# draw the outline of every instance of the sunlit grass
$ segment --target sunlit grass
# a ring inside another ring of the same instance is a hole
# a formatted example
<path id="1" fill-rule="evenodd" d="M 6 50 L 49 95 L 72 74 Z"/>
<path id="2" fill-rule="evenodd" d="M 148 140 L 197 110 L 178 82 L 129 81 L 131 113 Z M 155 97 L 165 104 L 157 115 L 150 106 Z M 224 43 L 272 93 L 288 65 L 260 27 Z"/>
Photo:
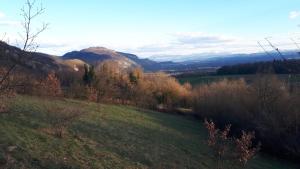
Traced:
<path id="1" fill-rule="evenodd" d="M 9 155 L 11 164 L 15 168 L 70 168 L 110 168 L 114 169 L 123 168 L 148 168 L 163 169 L 178 168 L 211 169 L 213 162 L 208 148 L 205 143 L 206 133 L 200 121 L 193 119 L 150 111 L 142 110 L 132 107 L 125 106 L 103 105 L 72 100 L 44 100 L 39 98 L 23 96 L 18 96 L 11 105 L 11 112 L 7 114 L 0 114 L 0 162 Z M 70 106 L 76 108 L 81 108 L 88 112 L 74 122 L 68 129 L 68 131 L 62 139 L 46 133 L 45 129 L 51 127 L 46 113 L 45 106 Z M 293 168 L 292 166 L 277 159 L 271 159 L 265 156 L 259 156 L 250 163 L 249 167 L 256 169 L 270 169 Z M 9 147 L 14 149 L 8 152 Z"/>

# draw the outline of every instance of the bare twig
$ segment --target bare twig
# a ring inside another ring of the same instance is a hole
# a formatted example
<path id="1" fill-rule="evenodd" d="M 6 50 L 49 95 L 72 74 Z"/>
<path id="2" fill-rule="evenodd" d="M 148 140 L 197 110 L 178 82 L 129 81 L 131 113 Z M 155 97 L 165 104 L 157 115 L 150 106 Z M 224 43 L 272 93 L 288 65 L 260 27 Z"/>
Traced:
<path id="1" fill-rule="evenodd" d="M 34 10 L 34 9 L 36 5 L 36 0 L 26 0 L 24 7 L 21 10 L 21 16 L 23 16 L 23 23 L 22 23 L 24 31 L 24 35 L 20 34 L 19 33 L 20 36 L 24 42 L 22 49 L 25 52 L 33 52 L 37 50 L 38 46 L 38 45 L 35 41 L 38 36 L 44 31 L 47 29 L 49 24 L 45 23 L 40 28 L 35 31 L 32 31 L 32 24 L 34 19 L 41 15 L 45 12 L 45 7 L 44 9 L 41 3 L 41 6 L 36 8 L 36 10 Z M 3 73 L 3 77 L 0 77 L 0 89 L 4 89 L 5 86 L 10 87 L 6 85 L 10 83 L 5 83 L 9 78 L 14 70 L 17 66 L 18 65 L 23 65 L 22 56 L 19 56 L 16 60 L 14 57 L 14 62 L 12 66 L 9 67 L 5 73 Z M 3 39 L 5 38 L 6 34 L 5 35 Z"/>
<path id="2" fill-rule="evenodd" d="M 36 5 L 36 1 L 34 0 L 26 0 L 25 6 L 21 9 L 21 16 L 23 16 L 23 21 L 22 25 L 24 30 L 24 35 L 19 36 L 24 40 L 24 43 L 22 49 L 25 51 L 37 51 L 35 50 L 39 47 L 38 46 L 35 42 L 36 38 L 43 32 L 48 28 L 49 24 L 47 23 L 43 23 L 41 27 L 39 28 L 34 32 L 32 30 L 32 23 L 35 18 L 41 15 L 45 12 L 45 8 L 41 5 L 40 7 L 36 8 L 36 11 L 34 11 L 34 6 Z"/>
<path id="3" fill-rule="evenodd" d="M 1 39 L 0 40 L 0 41 L 5 42 L 5 39 L 7 35 L 7 33 L 4 33 Z"/>
<path id="4" fill-rule="evenodd" d="M 0 93 L 3 88 L 4 91 L 5 87 L 3 86 L 4 84 L 4 82 L 8 80 L 11 73 L 16 66 L 16 64 L 15 64 L 11 66 L 6 72 L 2 78 L 1 76 L 0 85 L 0 89 L 1 87 Z"/>

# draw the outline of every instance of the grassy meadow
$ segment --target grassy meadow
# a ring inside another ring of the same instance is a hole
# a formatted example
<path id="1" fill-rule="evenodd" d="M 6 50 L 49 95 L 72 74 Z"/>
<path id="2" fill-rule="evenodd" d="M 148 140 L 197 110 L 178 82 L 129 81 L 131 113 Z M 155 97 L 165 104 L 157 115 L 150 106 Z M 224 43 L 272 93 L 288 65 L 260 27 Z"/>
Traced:
<path id="1" fill-rule="evenodd" d="M 214 167 L 214 162 L 206 142 L 207 133 L 200 121 L 187 117 L 165 114 L 152 111 L 138 109 L 133 107 L 98 104 L 73 100 L 48 100 L 34 97 L 24 96 L 17 96 L 10 104 L 10 113 L 0 114 L 0 168 L 39 168 L 43 169 L 80 168 L 89 169 L 87 168 L 104 169 L 108 168 L 121 169 L 135 169 L 139 168 L 168 169 L 210 169 Z M 58 107 L 71 107 L 75 109 L 83 109 L 86 113 L 69 126 L 66 132 L 62 138 L 55 137 L 47 132 L 51 126 L 49 117 L 46 111 L 47 107 L 54 109 Z M 261 154 L 249 163 L 248 168 L 255 169 L 293 169 L 297 167 L 284 161 Z"/>

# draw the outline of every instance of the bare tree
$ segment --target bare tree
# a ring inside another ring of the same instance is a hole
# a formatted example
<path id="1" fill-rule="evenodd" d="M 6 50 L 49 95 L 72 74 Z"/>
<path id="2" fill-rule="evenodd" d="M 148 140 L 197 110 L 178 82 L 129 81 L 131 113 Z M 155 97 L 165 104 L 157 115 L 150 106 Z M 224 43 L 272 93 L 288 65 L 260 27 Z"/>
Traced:
<path id="1" fill-rule="evenodd" d="M 21 10 L 21 16 L 23 16 L 23 20 L 22 24 L 23 28 L 23 33 L 19 33 L 20 36 L 24 42 L 22 48 L 23 52 L 34 52 L 38 48 L 38 44 L 36 42 L 36 38 L 43 32 L 48 28 L 48 24 L 43 23 L 42 26 L 34 31 L 32 30 L 34 29 L 33 24 L 34 19 L 35 19 L 40 16 L 45 12 L 45 7 L 44 9 L 41 3 L 40 7 L 36 7 L 36 0 L 26 0 L 25 4 Z M 7 70 L 0 75 L 0 94 L 8 87 L 6 84 L 9 80 L 12 73 L 17 66 L 20 65 L 24 64 L 22 60 L 22 56 L 17 57 L 19 58 L 12 58 L 13 60 L 13 64 L 7 68 Z"/>
<path id="2" fill-rule="evenodd" d="M 20 36 L 24 41 L 23 48 L 22 46 L 23 51 L 36 51 L 37 47 L 38 49 L 38 45 L 35 41 L 38 36 L 48 28 L 49 24 L 47 23 L 43 23 L 42 26 L 34 31 L 33 30 L 32 26 L 33 20 L 40 16 L 41 15 L 45 12 L 45 8 L 41 5 L 35 9 L 36 4 L 36 0 L 26 0 L 24 7 L 21 10 L 21 15 L 23 18 L 22 27 L 23 25 L 24 34 L 20 34 Z"/>
<path id="3" fill-rule="evenodd" d="M 5 42 L 7 40 L 5 40 L 7 35 L 6 31 L 2 36 L 0 40 L 0 41 Z"/>

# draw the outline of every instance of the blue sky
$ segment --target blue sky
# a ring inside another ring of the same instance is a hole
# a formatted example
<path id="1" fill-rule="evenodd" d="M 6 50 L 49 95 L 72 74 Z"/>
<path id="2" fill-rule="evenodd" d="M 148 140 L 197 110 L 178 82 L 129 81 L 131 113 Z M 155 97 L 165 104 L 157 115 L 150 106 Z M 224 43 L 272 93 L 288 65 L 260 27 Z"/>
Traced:
<path id="1" fill-rule="evenodd" d="M 93 46 L 102 46 L 122 51 L 135 53 L 143 57 L 170 55 L 209 54 L 220 53 L 245 53 L 256 52 L 261 50 L 257 45 L 257 41 L 261 41 L 265 45 L 264 37 L 271 37 L 274 43 L 284 49 L 296 48 L 288 38 L 292 37 L 298 42 L 300 27 L 300 0 L 83 0 L 43 0 L 43 5 L 46 9 L 46 13 L 41 18 L 34 23 L 38 26 L 43 21 L 50 23 L 49 29 L 37 40 L 41 45 L 39 51 L 60 55 L 71 50 L 79 50 L 86 47 Z M 10 43 L 14 44 L 18 38 L 18 33 L 23 29 L 19 26 L 20 16 L 20 10 L 24 3 L 24 0 L 0 0 L 0 35 L 6 33 Z"/>

